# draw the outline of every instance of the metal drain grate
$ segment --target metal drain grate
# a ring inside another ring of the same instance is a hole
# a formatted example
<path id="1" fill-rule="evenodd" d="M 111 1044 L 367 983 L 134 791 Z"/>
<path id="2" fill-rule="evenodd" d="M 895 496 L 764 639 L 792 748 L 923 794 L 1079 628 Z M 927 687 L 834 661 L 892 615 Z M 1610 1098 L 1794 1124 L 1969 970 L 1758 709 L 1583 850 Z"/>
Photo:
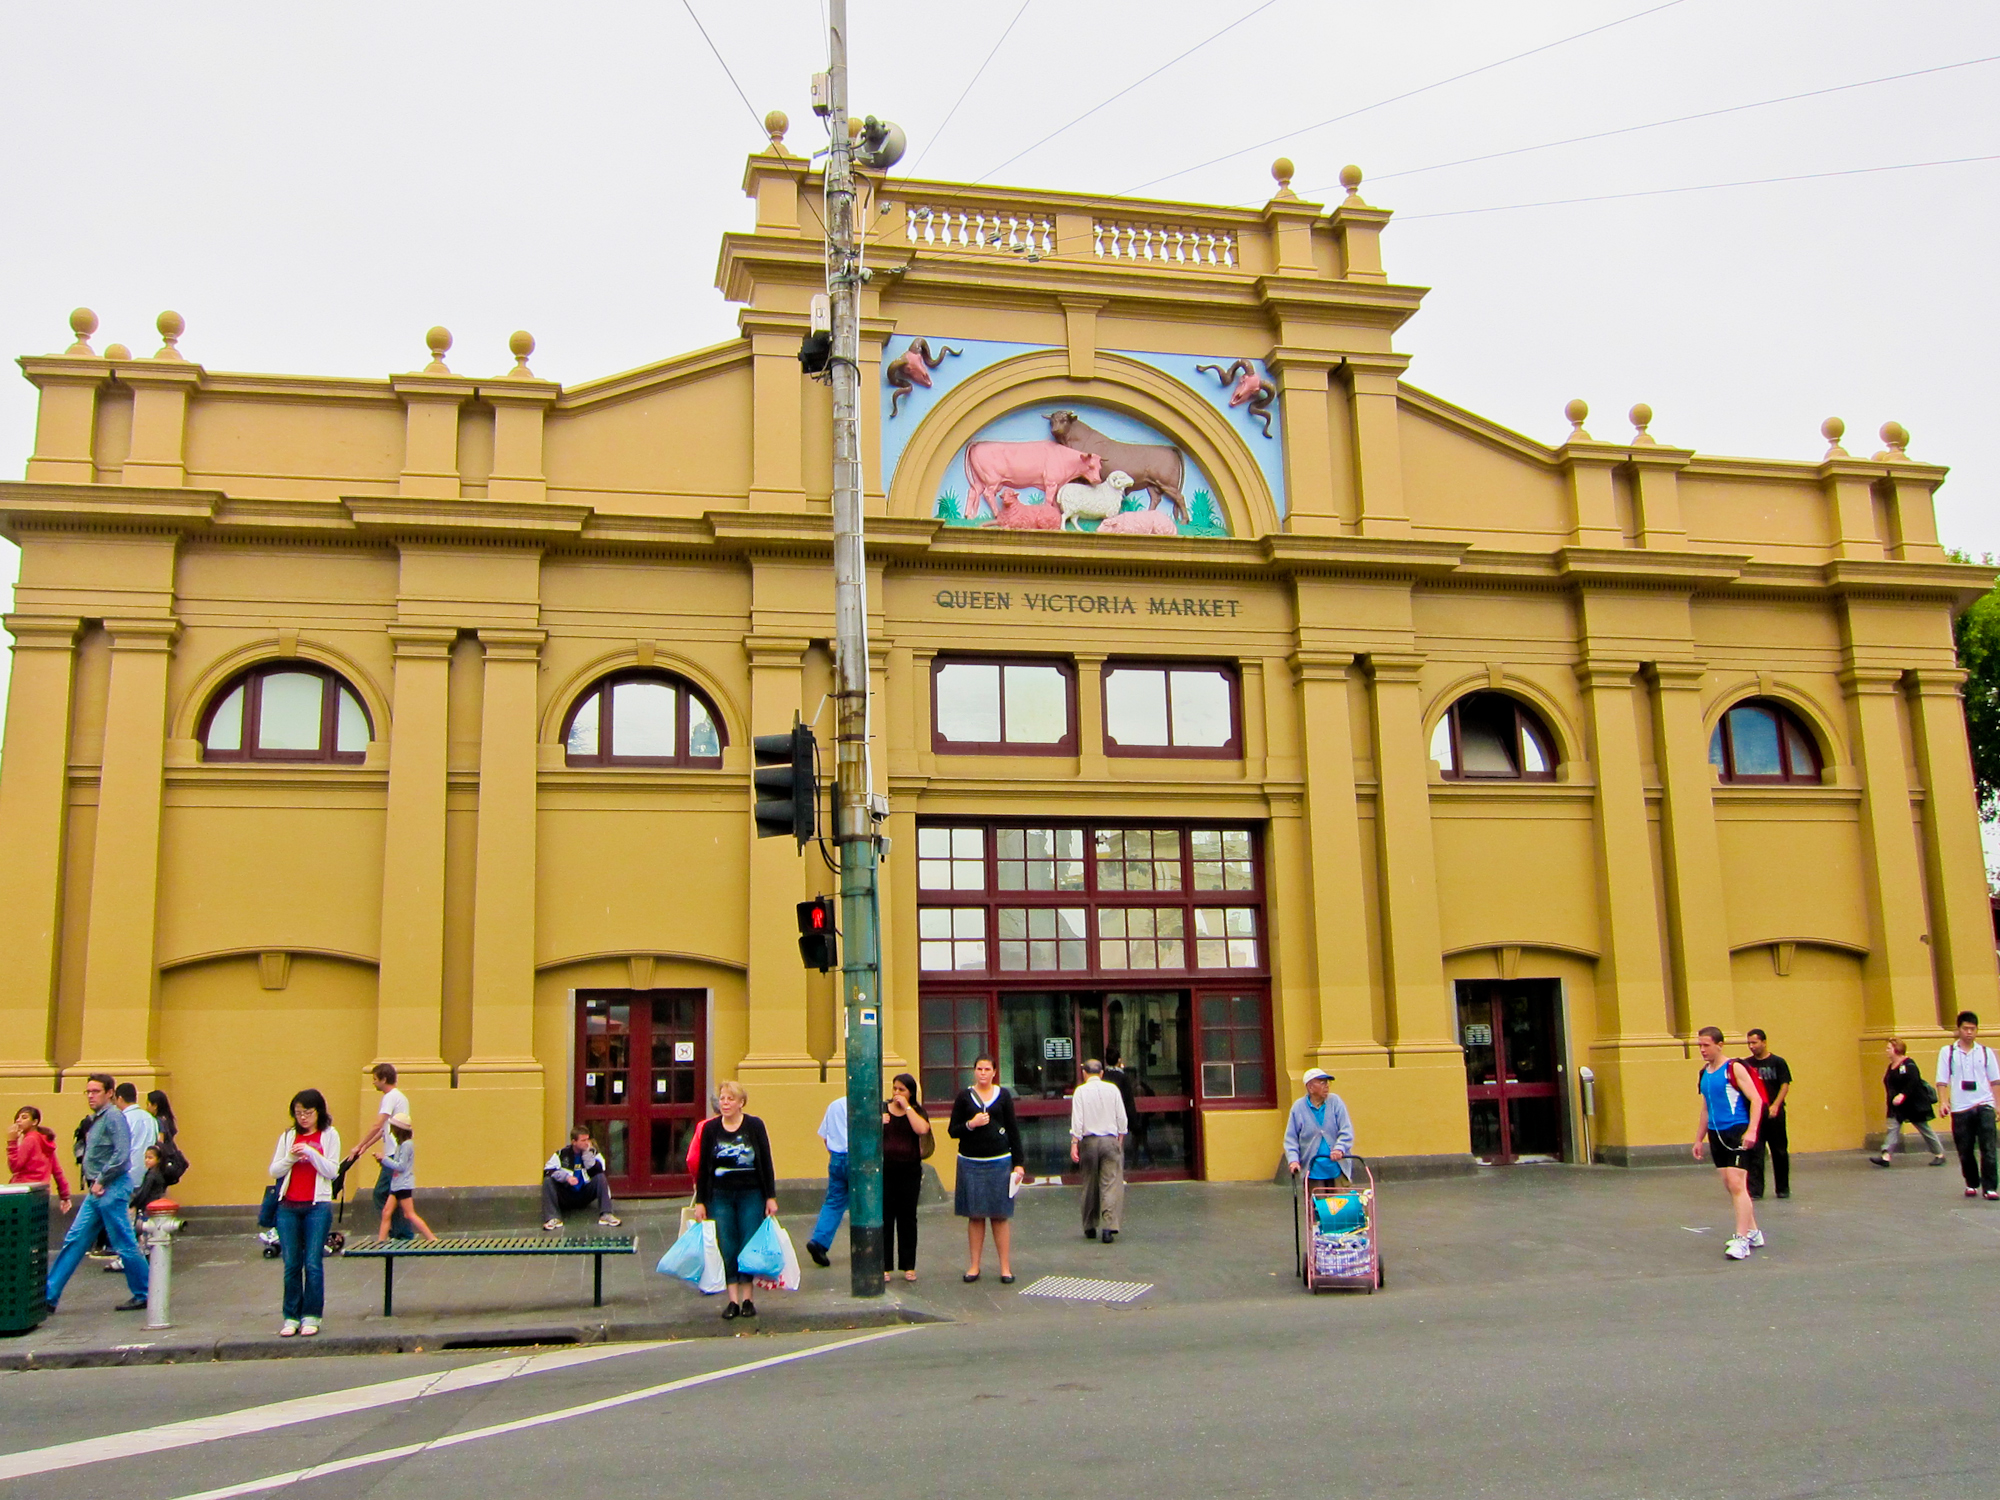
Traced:
<path id="1" fill-rule="evenodd" d="M 1022 1290 L 1019 1295 L 1119 1303 L 1128 1303 L 1154 1288 L 1152 1283 L 1113 1281 L 1063 1276 L 1045 1276 Z"/>

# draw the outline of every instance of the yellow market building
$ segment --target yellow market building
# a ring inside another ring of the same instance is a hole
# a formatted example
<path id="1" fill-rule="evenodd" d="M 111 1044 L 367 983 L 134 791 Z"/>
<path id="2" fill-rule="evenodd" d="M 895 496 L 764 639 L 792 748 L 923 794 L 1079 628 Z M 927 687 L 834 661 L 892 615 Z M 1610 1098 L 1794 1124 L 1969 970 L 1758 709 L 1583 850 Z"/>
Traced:
<path id="1" fill-rule="evenodd" d="M 1354 171 L 1332 210 L 1280 190 L 1256 211 L 897 180 L 870 192 L 862 374 L 877 789 L 886 797 L 884 1052 L 939 1104 L 987 1051 L 1019 1097 L 1033 1165 L 1059 1171 L 1066 1102 L 1082 1058 L 1116 1053 L 1133 1086 L 1135 1173 L 1266 1179 L 1304 1070 L 1331 1069 L 1371 1155 L 1445 1164 L 1554 1157 L 1634 1163 L 1687 1149 L 1697 1027 L 1764 1027 L 1792 1064 L 1795 1149 L 1857 1148 L 1878 1121 L 1883 1039 L 1934 1045 L 1954 1010 L 1992 1006 L 1996 965 L 1950 622 L 1991 574 L 1946 561 L 1932 519 L 1942 469 L 1909 458 L 1892 423 L 1882 453 L 1801 461 L 1709 457 L 1570 408 L 1570 432 L 1551 448 L 1407 385 L 1394 336 L 1424 297 L 1383 270 L 1385 226 Z M 829 395 L 797 359 L 823 273 L 813 174 L 778 131 L 745 170 L 755 227 L 723 237 L 717 285 L 741 309 L 736 340 L 574 387 L 538 379 L 524 333 L 511 371 L 456 372 L 441 328 L 423 369 L 376 380 L 220 372 L 182 353 L 175 314 L 157 354 L 96 347 L 87 311 L 67 352 L 20 361 L 41 405 L 26 481 L 0 485 L 1 530 L 22 548 L 0 791 L 0 1080 L 66 1129 L 91 1070 L 170 1090 L 182 1119 L 191 1202 L 251 1202 L 291 1092 L 320 1086 L 351 1135 L 376 1060 L 397 1065 L 419 1126 L 427 1187 L 528 1186 L 572 1117 L 594 1122 L 627 1195 L 683 1190 L 686 1134 L 717 1080 L 742 1079 L 789 1179 L 822 1170 L 814 1126 L 841 1083 L 835 988 L 799 963 L 793 905 L 833 883 L 818 854 L 752 833 L 749 740 L 822 714 L 831 678 Z"/>

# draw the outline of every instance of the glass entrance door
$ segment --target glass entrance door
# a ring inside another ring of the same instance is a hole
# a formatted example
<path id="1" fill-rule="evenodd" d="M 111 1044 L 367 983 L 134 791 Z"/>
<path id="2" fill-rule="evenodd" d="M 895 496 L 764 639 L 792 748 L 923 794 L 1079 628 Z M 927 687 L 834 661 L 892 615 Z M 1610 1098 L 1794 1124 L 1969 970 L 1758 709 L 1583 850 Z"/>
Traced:
<path id="1" fill-rule="evenodd" d="M 1189 1074 L 1189 995 L 1180 991 L 1036 991 L 998 995 L 999 1081 L 1014 1092 L 1030 1174 L 1040 1176 L 1073 1175 L 1069 1154 L 1069 1096 L 1082 1080 L 1082 1061 L 1094 1057 L 1106 1062 L 1107 1076 L 1124 1094 L 1130 1128 L 1126 1144 L 1127 1175 L 1139 1180 L 1189 1177 L 1195 1174 L 1195 1116 L 1192 1084 Z"/>
<path id="2" fill-rule="evenodd" d="M 1461 982 L 1457 985 L 1460 1037 L 1465 1053 L 1472 1154 L 1489 1164 L 1562 1160 L 1564 1150 L 1565 1088 L 1560 1046 L 1557 981 Z"/>
<path id="3" fill-rule="evenodd" d="M 657 991 L 583 991 L 578 996 L 574 1119 L 589 1125 L 605 1157 L 612 1190 L 618 1196 L 677 1194 L 691 1190 L 684 1160 L 692 1131 L 704 1114 L 705 1046 L 705 993 L 696 989 Z"/>

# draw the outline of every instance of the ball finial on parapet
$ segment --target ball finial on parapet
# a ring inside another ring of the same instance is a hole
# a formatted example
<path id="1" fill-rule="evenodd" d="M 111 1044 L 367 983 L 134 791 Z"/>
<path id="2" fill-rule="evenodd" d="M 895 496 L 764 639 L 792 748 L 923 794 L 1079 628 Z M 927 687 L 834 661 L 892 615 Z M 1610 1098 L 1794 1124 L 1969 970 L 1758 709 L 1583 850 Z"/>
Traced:
<path id="1" fill-rule="evenodd" d="M 1586 401 L 1578 397 L 1568 402 L 1564 409 L 1565 418 L 1572 424 L 1567 441 L 1592 441 L 1589 433 L 1584 430 L 1583 424 L 1589 413 L 1589 407 Z"/>
<path id="2" fill-rule="evenodd" d="M 426 333 L 426 344 L 433 357 L 422 373 L 435 374 L 450 374 L 449 368 L 444 361 L 444 355 L 452 348 L 453 339 L 449 330 L 440 325 L 431 327 Z"/>
<path id="3" fill-rule="evenodd" d="M 1906 447 L 1909 441 L 1909 431 L 1900 423 L 1892 420 L 1884 423 L 1878 433 L 1886 448 L 1874 456 L 1877 461 L 1901 462 L 1907 460 Z"/>
<path id="4" fill-rule="evenodd" d="M 1652 408 L 1644 402 L 1635 404 L 1630 410 L 1629 418 L 1635 429 L 1631 444 L 1635 446 L 1656 445 L 1656 441 L 1650 434 L 1648 430 L 1654 415 Z"/>
<path id="5" fill-rule="evenodd" d="M 161 312 L 156 321 L 156 327 L 163 340 L 162 346 L 153 357 L 157 360 L 172 361 L 184 361 L 184 356 L 178 351 L 177 344 L 185 329 L 185 319 L 176 312 L 170 310 Z"/>
<path id="6" fill-rule="evenodd" d="M 87 342 L 99 327 L 99 320 L 94 311 L 86 307 L 78 307 L 70 313 L 69 322 L 75 341 L 67 351 L 68 354 L 94 357 L 95 352 Z"/>
<path id="7" fill-rule="evenodd" d="M 113 361 L 124 361 L 132 358 L 129 348 L 121 343 L 111 343 L 104 352 L 104 358 Z"/>
<path id="8" fill-rule="evenodd" d="M 528 365 L 528 360 L 535 350 L 536 342 L 532 334 L 525 330 L 518 330 L 509 337 L 509 348 L 516 360 L 514 368 L 508 372 L 509 378 L 532 379 L 533 374 Z"/>
<path id="9" fill-rule="evenodd" d="M 788 116 L 782 111 L 774 109 L 765 116 L 763 124 L 769 138 L 769 146 L 772 153 L 780 155 L 787 154 L 784 145 L 784 139 L 789 126 Z"/>
<path id="10" fill-rule="evenodd" d="M 1349 164 L 1342 168 L 1339 175 L 1340 182 L 1346 192 L 1349 201 L 1359 201 L 1359 188 L 1363 180 L 1363 170 L 1357 165 Z"/>
<path id="11" fill-rule="evenodd" d="M 1271 165 L 1271 173 L 1278 185 L 1280 197 L 1290 197 L 1294 196 L 1291 186 L 1295 170 L 1293 161 L 1286 157 L 1279 157 Z"/>
<path id="12" fill-rule="evenodd" d="M 1837 416 L 1831 416 L 1824 420 L 1820 428 L 1821 435 L 1826 439 L 1829 445 L 1822 459 L 1844 458 L 1850 456 L 1841 445 L 1841 439 L 1846 431 L 1844 420 Z"/>

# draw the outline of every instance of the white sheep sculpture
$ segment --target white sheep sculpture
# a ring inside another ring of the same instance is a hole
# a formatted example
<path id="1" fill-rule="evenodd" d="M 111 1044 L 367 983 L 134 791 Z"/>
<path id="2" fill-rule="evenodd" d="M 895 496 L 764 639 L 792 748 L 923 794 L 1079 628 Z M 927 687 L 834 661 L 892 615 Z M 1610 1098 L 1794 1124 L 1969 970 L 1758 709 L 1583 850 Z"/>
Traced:
<path id="1" fill-rule="evenodd" d="M 1133 479 L 1122 471 L 1113 470 L 1098 486 L 1074 482 L 1062 485 L 1057 493 L 1056 502 L 1061 512 L 1061 529 L 1081 529 L 1080 520 L 1088 517 L 1102 521 L 1118 514 L 1123 506 L 1125 493 L 1134 483 Z"/>

